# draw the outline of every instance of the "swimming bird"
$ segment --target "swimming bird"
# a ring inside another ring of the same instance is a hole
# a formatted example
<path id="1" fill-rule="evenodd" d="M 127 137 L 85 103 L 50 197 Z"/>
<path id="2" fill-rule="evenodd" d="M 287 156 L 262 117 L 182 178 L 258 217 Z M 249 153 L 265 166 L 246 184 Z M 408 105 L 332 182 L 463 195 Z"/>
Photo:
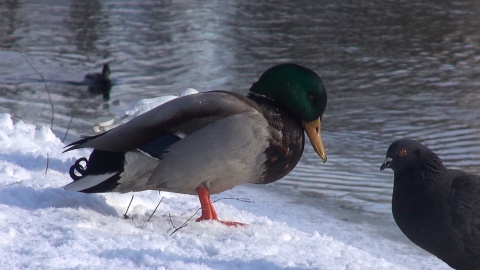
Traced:
<path id="1" fill-rule="evenodd" d="M 251 87 L 247 96 L 227 91 L 212 91 L 183 96 L 165 103 L 136 117 L 129 121 L 104 133 L 83 138 L 67 146 L 65 151 L 81 148 L 94 148 L 88 160 L 84 157 L 77 160 L 70 170 L 70 175 L 74 181 L 64 187 L 65 190 L 89 193 L 108 192 L 125 192 L 155 190 L 186 194 L 198 195 L 203 213 L 196 221 L 216 220 L 228 225 L 238 225 L 239 223 L 219 220 L 210 198 L 210 194 L 216 194 L 245 183 L 265 184 L 280 180 L 296 166 L 304 150 L 305 130 L 315 151 L 325 163 L 327 158 L 321 136 L 321 121 L 327 102 L 327 93 L 321 78 L 313 71 L 297 64 L 289 63 L 274 66 L 265 71 Z"/>
<path id="2" fill-rule="evenodd" d="M 87 86 L 89 93 L 94 94 L 102 94 L 104 100 L 108 100 L 110 95 L 111 88 L 113 87 L 114 82 L 111 81 L 110 74 L 111 72 L 108 63 L 103 65 L 102 73 L 89 73 L 85 75 L 83 81 L 58 80 L 56 79 L 44 79 L 22 78 L 21 82 L 47 83 L 52 84 L 66 85 L 83 86 Z M 11 79 L 7 78 L 7 80 L 15 82 L 15 79 Z"/>
<path id="3" fill-rule="evenodd" d="M 88 87 L 89 92 L 90 92 L 94 94 L 103 94 L 104 99 L 108 101 L 109 97 L 110 91 L 112 87 L 112 82 L 110 78 L 110 73 L 111 73 L 108 62 L 103 66 L 102 73 L 89 73 L 85 75 L 83 84 L 87 85 Z"/>
<path id="4" fill-rule="evenodd" d="M 395 221 L 403 233 L 415 244 L 436 256 L 455 269 L 470 270 L 480 269 L 480 176 L 459 170 L 447 169 L 439 157 L 427 147 L 417 141 L 409 139 L 402 139 L 391 144 L 387 152 L 385 160 L 380 169 L 391 168 L 394 172 L 394 183 L 392 203 L 392 210 Z"/>

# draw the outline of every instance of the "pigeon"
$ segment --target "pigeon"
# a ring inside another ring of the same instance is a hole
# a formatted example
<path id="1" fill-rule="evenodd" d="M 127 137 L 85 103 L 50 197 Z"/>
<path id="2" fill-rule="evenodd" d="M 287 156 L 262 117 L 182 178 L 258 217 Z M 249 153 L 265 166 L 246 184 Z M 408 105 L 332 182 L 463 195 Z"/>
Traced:
<path id="1" fill-rule="evenodd" d="M 466 270 L 480 269 L 480 176 L 459 170 L 447 169 L 440 158 L 427 147 L 417 141 L 409 139 L 401 139 L 391 144 L 387 152 L 385 161 L 381 166 L 380 171 L 390 167 L 394 172 L 394 182 L 392 202 L 392 211 L 395 222 L 403 233 L 415 244 L 434 255 L 455 269 Z"/>

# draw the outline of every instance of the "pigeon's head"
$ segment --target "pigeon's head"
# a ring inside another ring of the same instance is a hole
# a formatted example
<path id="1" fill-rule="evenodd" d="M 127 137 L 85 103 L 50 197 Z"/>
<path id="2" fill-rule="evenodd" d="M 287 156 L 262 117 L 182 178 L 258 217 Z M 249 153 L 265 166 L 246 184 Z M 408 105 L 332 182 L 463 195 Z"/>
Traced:
<path id="1" fill-rule="evenodd" d="M 393 171 L 397 171 L 414 166 L 432 154 L 436 156 L 432 151 L 418 141 L 410 139 L 402 139 L 396 141 L 392 143 L 388 149 L 385 160 L 381 166 L 379 170 L 383 170 L 390 167 Z"/>

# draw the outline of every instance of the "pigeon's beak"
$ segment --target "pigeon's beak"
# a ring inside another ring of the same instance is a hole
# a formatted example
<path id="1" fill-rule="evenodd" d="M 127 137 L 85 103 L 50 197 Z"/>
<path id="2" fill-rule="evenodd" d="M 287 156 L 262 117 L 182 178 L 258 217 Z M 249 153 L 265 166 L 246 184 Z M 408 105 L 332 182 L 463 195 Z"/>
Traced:
<path id="1" fill-rule="evenodd" d="M 387 157 L 383 163 L 380 168 L 380 171 L 385 170 L 383 169 L 389 168 L 393 160 L 392 158 Z"/>

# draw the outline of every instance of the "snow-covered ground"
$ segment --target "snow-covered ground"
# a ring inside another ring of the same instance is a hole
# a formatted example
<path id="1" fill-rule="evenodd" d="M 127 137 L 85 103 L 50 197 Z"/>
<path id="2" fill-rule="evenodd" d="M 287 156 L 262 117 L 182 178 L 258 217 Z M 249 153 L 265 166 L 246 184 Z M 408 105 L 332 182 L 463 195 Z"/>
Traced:
<path id="1" fill-rule="evenodd" d="M 189 221 L 186 226 L 174 232 L 198 210 L 199 200 L 194 196 L 152 191 L 136 193 L 129 213 L 130 219 L 122 218 L 132 194 L 87 194 L 64 191 L 61 187 L 71 181 L 68 172 L 70 165 L 78 158 L 90 154 L 85 149 L 62 153 L 64 145 L 47 127 L 39 127 L 19 121 L 14 123 L 9 114 L 0 114 L 0 254 L 0 269 L 134 269 L 286 269 L 449 269 L 445 264 L 408 242 L 398 230 L 392 220 L 373 216 L 368 216 L 339 208 L 325 199 L 308 197 L 273 185 L 261 186 L 245 185 L 212 197 L 212 199 L 233 198 L 220 200 L 215 203 L 220 219 L 240 221 L 249 225 L 242 227 L 227 227 L 215 222 L 199 222 Z M 147 222 L 149 216 L 162 196 L 164 198 L 153 218 Z M 244 202 L 241 197 L 253 202 Z"/>

